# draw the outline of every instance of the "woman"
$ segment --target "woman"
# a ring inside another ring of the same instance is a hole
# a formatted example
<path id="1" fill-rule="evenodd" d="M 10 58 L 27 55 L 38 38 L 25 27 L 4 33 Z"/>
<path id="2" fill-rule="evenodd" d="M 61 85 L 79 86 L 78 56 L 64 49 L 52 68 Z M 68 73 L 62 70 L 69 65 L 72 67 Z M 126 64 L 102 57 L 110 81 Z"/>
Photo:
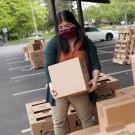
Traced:
<path id="1" fill-rule="evenodd" d="M 88 128 L 86 127 L 92 126 L 93 122 L 91 118 L 89 94 L 87 93 L 75 96 L 71 96 L 61 99 L 55 100 L 55 96 L 57 95 L 57 89 L 54 88 L 50 78 L 48 70 L 48 66 L 61 62 L 77 57 L 86 61 L 88 68 L 89 74 L 91 78 L 89 84 L 91 87 L 90 93 L 91 92 L 95 90 L 97 86 L 97 82 L 101 67 L 100 66 L 99 60 L 98 58 L 96 49 L 94 45 L 85 35 L 81 27 L 76 20 L 72 13 L 66 10 L 63 11 L 57 14 L 57 18 L 58 28 L 59 31 L 57 35 L 49 41 L 45 50 L 45 72 L 47 83 L 48 84 L 46 98 L 47 102 L 50 102 L 51 106 L 53 122 L 54 122 L 54 127 L 55 135 L 65 135 L 67 134 L 65 126 L 67 113 L 69 105 L 72 104 L 74 107 L 82 123 L 83 128 Z"/>

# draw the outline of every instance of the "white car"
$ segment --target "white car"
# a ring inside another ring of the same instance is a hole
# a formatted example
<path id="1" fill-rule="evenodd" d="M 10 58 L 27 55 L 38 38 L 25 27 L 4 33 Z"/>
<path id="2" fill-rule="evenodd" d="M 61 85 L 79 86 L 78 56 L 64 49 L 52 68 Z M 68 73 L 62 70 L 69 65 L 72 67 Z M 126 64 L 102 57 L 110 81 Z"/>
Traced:
<path id="1" fill-rule="evenodd" d="M 94 27 L 85 27 L 84 30 L 85 28 L 85 32 L 89 39 L 93 40 L 91 41 L 96 41 L 107 40 L 107 41 L 117 38 L 117 35 L 114 31 L 110 30 L 101 30 Z"/>

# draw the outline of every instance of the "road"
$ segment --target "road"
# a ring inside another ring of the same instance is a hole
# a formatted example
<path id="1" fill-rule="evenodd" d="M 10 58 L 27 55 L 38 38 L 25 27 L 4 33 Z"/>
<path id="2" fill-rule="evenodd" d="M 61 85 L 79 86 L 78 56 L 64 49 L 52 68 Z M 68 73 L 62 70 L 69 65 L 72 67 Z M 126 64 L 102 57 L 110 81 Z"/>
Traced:
<path id="1" fill-rule="evenodd" d="M 24 56 L 21 48 L 27 44 L 16 44 L 18 45 L 2 46 L 0 48 L 0 135 L 30 135 L 29 125 L 26 111 L 25 104 L 28 103 L 41 99 L 44 99 L 45 95 L 45 85 L 46 83 L 44 74 L 44 70 L 43 68 L 34 70 L 31 69 L 31 67 L 30 63 L 24 60 Z M 112 62 L 113 54 L 114 49 L 116 42 L 114 39 L 113 41 L 109 41 L 99 42 L 95 43 L 98 51 L 98 55 L 101 63 L 102 68 L 102 72 L 112 75 L 120 81 L 121 88 L 133 85 L 133 81 L 132 77 L 131 66 L 129 65 L 120 65 Z"/>

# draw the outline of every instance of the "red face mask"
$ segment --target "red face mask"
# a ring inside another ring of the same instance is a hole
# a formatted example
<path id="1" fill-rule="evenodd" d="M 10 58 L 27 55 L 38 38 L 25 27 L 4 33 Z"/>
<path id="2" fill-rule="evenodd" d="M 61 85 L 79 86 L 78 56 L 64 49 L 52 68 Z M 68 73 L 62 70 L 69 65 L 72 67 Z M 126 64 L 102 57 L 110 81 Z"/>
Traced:
<path id="1" fill-rule="evenodd" d="M 59 28 L 59 34 L 62 38 L 66 39 L 70 39 L 76 36 L 76 28 L 72 26 L 71 27 L 62 29 L 61 31 Z"/>

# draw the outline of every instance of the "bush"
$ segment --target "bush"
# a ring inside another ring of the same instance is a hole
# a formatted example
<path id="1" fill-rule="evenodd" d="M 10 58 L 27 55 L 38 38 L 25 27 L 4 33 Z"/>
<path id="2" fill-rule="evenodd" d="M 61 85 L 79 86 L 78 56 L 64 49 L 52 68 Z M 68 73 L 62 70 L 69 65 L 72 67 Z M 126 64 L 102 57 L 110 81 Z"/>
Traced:
<path id="1" fill-rule="evenodd" d="M 14 40 L 19 39 L 19 35 L 17 33 L 16 33 L 9 34 L 9 38 L 8 36 L 9 40 Z"/>

